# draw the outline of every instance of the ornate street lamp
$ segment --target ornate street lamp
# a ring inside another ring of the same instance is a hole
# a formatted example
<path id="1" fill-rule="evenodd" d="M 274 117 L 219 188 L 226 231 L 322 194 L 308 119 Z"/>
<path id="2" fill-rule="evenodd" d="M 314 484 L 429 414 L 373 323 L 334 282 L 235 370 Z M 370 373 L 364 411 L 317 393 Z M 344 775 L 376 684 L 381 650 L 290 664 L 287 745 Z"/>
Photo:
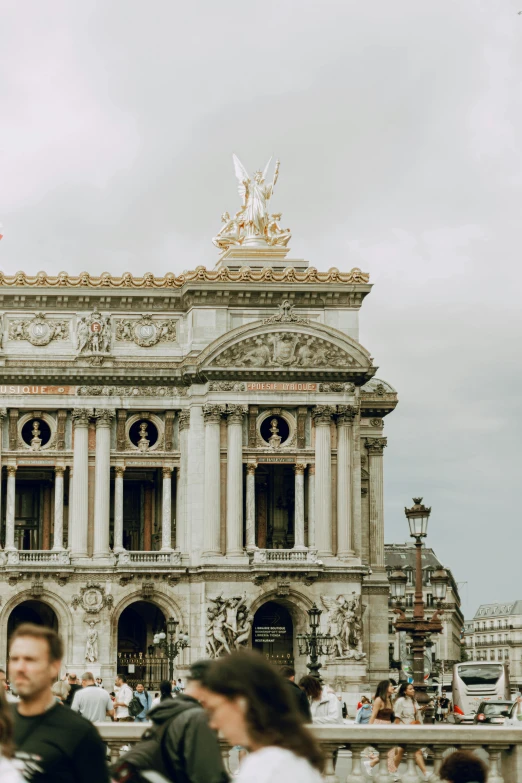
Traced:
<path id="1" fill-rule="evenodd" d="M 155 647 L 162 651 L 168 660 L 169 666 L 169 678 L 172 682 L 174 678 L 174 662 L 181 650 L 189 646 L 189 637 L 187 633 L 181 632 L 177 638 L 177 628 L 180 623 L 171 617 L 167 622 L 167 634 L 162 631 L 154 635 L 153 640 L 153 645 L 149 646 L 149 651 Z"/>
<path id="2" fill-rule="evenodd" d="M 312 607 L 308 612 L 310 629 L 309 633 L 301 634 L 297 634 L 297 639 L 300 655 L 309 655 L 309 662 L 307 662 L 307 667 L 311 675 L 321 680 L 319 672 L 322 666 L 318 659 L 321 655 L 327 656 L 331 654 L 332 646 L 332 637 L 328 634 L 324 634 L 318 631 L 322 611 L 314 603 Z"/>
<path id="3" fill-rule="evenodd" d="M 413 498 L 414 505 L 411 509 L 405 508 L 405 512 L 410 528 L 410 536 L 415 539 L 416 555 L 415 582 L 415 593 L 412 619 L 407 619 L 403 610 L 397 606 L 393 611 L 399 615 L 394 627 L 398 631 L 406 631 L 412 640 L 414 685 L 416 690 L 417 700 L 421 706 L 429 704 L 429 698 L 424 678 L 424 668 L 426 641 L 432 633 L 442 633 L 443 629 L 439 618 L 442 613 L 442 606 L 445 599 L 448 579 L 447 572 L 443 569 L 439 569 L 433 573 L 431 578 L 438 607 L 430 620 L 425 618 L 425 610 L 422 587 L 422 540 L 426 537 L 429 517 L 432 509 L 422 505 L 422 498 Z M 392 592 L 404 589 L 400 585 L 401 580 L 395 579 L 395 584 L 392 580 Z"/>

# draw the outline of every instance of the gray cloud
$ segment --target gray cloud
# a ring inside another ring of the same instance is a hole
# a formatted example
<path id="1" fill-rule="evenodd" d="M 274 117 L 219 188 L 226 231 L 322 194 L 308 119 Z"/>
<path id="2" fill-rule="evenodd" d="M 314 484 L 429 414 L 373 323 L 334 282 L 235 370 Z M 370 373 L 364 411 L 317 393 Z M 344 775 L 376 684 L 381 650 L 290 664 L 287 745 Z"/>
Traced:
<path id="1" fill-rule="evenodd" d="M 468 612 L 482 601 L 519 598 L 513 577 L 517 536 L 520 421 L 520 201 L 522 182 L 519 139 L 522 113 L 520 83 L 522 21 L 514 0 L 499 8 L 486 1 L 363 3 L 348 0 L 295 3 L 290 0 L 252 4 L 237 1 L 185 3 L 87 0 L 79 5 L 53 0 L 44 4 L 3 2 L 0 35 L 0 219 L 4 225 L 0 264 L 4 270 L 92 272 L 153 269 L 157 274 L 215 263 L 217 253 L 210 243 L 223 209 L 235 210 L 237 199 L 230 155 L 234 150 L 250 168 L 261 166 L 273 153 L 283 161 L 275 203 L 293 231 L 293 256 L 309 258 L 318 268 L 360 266 L 371 273 L 375 287 L 361 314 L 361 339 L 380 363 L 379 374 L 399 388 L 401 405 L 387 423 L 389 444 L 386 455 L 386 539 L 399 542 L 407 536 L 402 507 L 418 492 L 434 507 L 429 542 L 468 588 Z"/>

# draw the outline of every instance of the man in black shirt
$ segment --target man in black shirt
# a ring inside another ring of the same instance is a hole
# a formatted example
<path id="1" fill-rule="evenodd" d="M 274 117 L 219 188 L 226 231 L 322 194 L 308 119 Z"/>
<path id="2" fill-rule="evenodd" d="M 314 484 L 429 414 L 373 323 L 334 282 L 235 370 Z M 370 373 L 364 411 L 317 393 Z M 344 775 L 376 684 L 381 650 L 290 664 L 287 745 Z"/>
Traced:
<path id="1" fill-rule="evenodd" d="M 15 757 L 22 764 L 24 779 L 32 783 L 108 783 L 108 772 L 105 760 L 105 747 L 97 731 L 90 722 L 58 703 L 51 690 L 51 686 L 56 680 L 60 671 L 63 647 L 60 637 L 50 628 L 29 624 L 21 624 L 11 636 L 9 655 L 9 676 L 20 698 L 19 702 L 13 705 Z"/>
<path id="2" fill-rule="evenodd" d="M 70 690 L 68 695 L 64 702 L 67 706 L 71 707 L 76 692 L 82 690 L 82 685 L 78 681 L 77 675 L 74 673 L 69 673 L 67 677 L 68 682 L 70 686 Z"/>

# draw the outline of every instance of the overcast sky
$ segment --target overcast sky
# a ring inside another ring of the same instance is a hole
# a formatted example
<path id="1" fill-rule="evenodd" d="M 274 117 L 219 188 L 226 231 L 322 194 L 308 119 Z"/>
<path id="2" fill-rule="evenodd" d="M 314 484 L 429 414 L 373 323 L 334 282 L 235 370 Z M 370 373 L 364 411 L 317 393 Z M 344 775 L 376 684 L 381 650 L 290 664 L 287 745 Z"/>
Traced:
<path id="1" fill-rule="evenodd" d="M 16 271 L 163 272 L 215 265 L 217 251 L 209 241 L 219 228 L 221 212 L 239 207 L 230 154 L 235 151 L 250 170 L 261 167 L 273 153 L 282 163 L 274 204 L 293 233 L 291 256 L 304 257 L 320 269 L 362 267 L 375 285 L 361 312 L 361 340 L 379 364 L 378 375 L 398 388 L 401 403 L 386 425 L 389 444 L 385 454 L 386 542 L 402 542 L 408 537 L 403 508 L 418 493 L 433 507 L 428 542 L 461 583 L 467 617 L 483 602 L 522 598 L 520 579 L 521 367 L 521 129 L 522 1 L 321 0 L 209 1 L 135 0 L 71 1 L 2 0 L 0 7 L 0 219 L 5 237 L 0 244 L 0 267 L 9 274 Z"/>

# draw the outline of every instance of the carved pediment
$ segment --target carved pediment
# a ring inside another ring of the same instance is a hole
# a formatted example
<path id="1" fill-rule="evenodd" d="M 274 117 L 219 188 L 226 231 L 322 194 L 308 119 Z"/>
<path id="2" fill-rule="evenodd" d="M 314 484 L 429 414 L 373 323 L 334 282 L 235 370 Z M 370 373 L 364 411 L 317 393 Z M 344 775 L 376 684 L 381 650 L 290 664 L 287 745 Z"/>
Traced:
<path id="1" fill-rule="evenodd" d="M 345 368 L 362 366 L 353 356 L 330 341 L 316 336 L 296 332 L 284 331 L 274 331 L 267 334 L 253 336 L 239 342 L 222 352 L 210 365 L 213 366 L 245 368 L 246 367 L 267 368 L 271 367 L 318 368 L 332 367 Z"/>

